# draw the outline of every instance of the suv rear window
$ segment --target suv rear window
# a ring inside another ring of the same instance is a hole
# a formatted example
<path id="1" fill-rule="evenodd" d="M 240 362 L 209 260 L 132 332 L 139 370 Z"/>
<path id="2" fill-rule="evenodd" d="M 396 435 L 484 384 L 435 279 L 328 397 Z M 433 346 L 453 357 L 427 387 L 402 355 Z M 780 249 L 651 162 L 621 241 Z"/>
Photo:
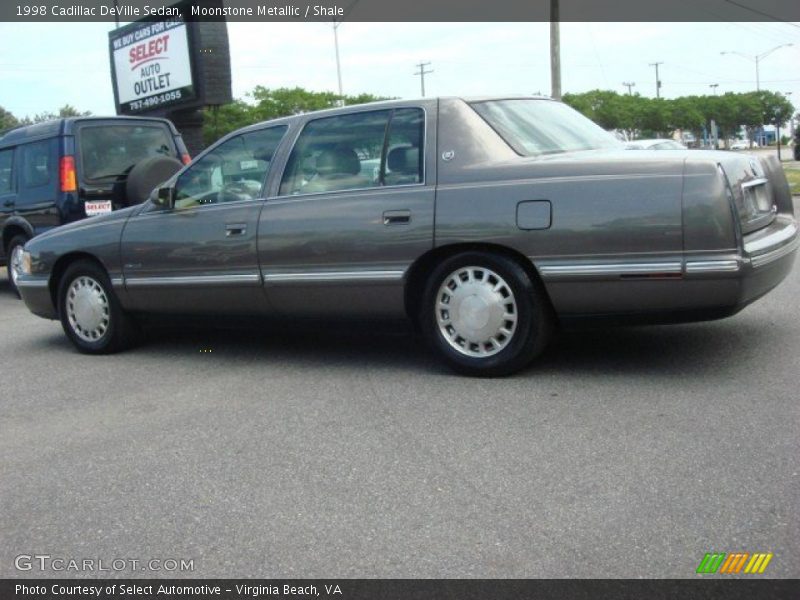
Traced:
<path id="1" fill-rule="evenodd" d="M 79 131 L 79 144 L 83 177 L 85 180 L 115 179 L 127 174 L 132 167 L 144 159 L 155 155 L 176 156 L 174 142 L 167 128 L 159 125 L 126 125 L 110 125 L 84 126 Z"/>

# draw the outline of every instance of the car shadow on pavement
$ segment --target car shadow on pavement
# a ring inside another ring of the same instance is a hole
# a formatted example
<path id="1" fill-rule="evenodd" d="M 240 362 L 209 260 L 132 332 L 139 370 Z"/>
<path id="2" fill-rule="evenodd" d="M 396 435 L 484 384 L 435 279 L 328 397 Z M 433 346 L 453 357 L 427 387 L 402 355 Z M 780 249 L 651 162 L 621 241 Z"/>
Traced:
<path id="1" fill-rule="evenodd" d="M 702 376 L 709 372 L 717 376 L 729 370 L 739 372 L 751 362 L 761 361 L 757 348 L 771 348 L 773 332 L 754 322 L 739 318 L 734 321 L 730 320 L 678 325 L 608 327 L 600 329 L 563 331 L 558 334 L 544 353 L 525 373 L 558 375 L 571 373 L 628 374 L 662 376 Z"/>
<path id="2" fill-rule="evenodd" d="M 448 375 L 452 373 L 427 346 L 421 334 L 408 322 L 282 321 L 264 321 L 223 329 L 199 325 L 160 327 L 148 327 L 145 344 L 133 352 L 166 353 L 214 354 L 219 360 L 249 358 L 310 366 L 351 368 L 356 365 Z M 662 376 L 701 376 L 705 373 L 724 374 L 727 370 L 740 371 L 744 365 L 760 360 L 758 349 L 772 346 L 774 333 L 754 321 L 738 318 L 734 321 L 729 320 L 681 325 L 625 327 L 559 331 L 543 354 L 529 367 L 515 376 L 521 378 L 580 373 L 621 374 Z"/>

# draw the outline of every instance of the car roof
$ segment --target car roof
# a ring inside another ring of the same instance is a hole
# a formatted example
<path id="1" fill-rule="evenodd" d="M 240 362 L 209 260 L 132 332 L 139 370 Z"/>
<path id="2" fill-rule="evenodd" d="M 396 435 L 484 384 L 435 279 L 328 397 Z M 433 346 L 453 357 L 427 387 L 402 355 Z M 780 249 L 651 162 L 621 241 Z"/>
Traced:
<path id="1" fill-rule="evenodd" d="M 151 122 L 159 122 L 167 125 L 173 135 L 179 135 L 171 121 L 162 118 L 129 116 L 80 116 L 78 117 L 65 117 L 28 125 L 22 125 L 0 133 L 0 147 L 63 135 L 72 135 L 77 124 L 88 122 Z"/>
<path id="2" fill-rule="evenodd" d="M 311 111 L 267 120 L 252 124 L 238 129 L 220 139 L 224 139 L 231 135 L 258 129 L 267 124 L 275 124 L 286 123 L 313 115 L 314 118 L 318 118 L 353 112 L 381 109 L 387 109 L 407 106 L 412 107 L 417 106 L 434 105 L 443 100 L 458 100 L 468 103 L 507 100 L 531 100 L 554 101 L 551 97 L 536 95 L 502 95 L 498 96 L 447 96 L 433 97 L 399 98 L 362 103 Z"/>

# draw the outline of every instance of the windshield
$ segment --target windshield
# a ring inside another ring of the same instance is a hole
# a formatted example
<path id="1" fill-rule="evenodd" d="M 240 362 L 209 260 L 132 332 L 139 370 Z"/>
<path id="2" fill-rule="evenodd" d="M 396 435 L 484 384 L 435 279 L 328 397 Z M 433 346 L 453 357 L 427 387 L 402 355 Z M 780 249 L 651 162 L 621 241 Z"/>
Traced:
<path id="1" fill-rule="evenodd" d="M 590 120 L 566 105 L 556 101 L 533 99 L 515 99 L 474 102 L 470 106 L 519 154 L 529 156 L 606 148 L 622 148 L 623 146 L 613 135 L 607 132 Z"/>
<path id="2" fill-rule="evenodd" d="M 80 143 L 83 177 L 87 180 L 93 180 L 119 177 L 127 174 L 134 165 L 146 158 L 157 155 L 175 156 L 174 144 L 167 127 L 159 125 L 125 125 L 84 126 L 80 131 Z"/>

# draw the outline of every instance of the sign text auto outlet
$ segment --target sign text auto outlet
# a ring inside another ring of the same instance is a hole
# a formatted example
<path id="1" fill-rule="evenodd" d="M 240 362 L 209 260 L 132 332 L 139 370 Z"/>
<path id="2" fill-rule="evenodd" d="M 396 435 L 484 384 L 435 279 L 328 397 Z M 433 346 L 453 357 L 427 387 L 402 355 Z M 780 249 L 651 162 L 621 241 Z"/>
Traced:
<path id="1" fill-rule="evenodd" d="M 118 103 L 125 112 L 138 112 L 184 101 L 194 97 L 194 92 L 187 27 L 182 18 L 178 17 L 166 21 L 143 23 L 138 27 L 111 39 Z"/>

